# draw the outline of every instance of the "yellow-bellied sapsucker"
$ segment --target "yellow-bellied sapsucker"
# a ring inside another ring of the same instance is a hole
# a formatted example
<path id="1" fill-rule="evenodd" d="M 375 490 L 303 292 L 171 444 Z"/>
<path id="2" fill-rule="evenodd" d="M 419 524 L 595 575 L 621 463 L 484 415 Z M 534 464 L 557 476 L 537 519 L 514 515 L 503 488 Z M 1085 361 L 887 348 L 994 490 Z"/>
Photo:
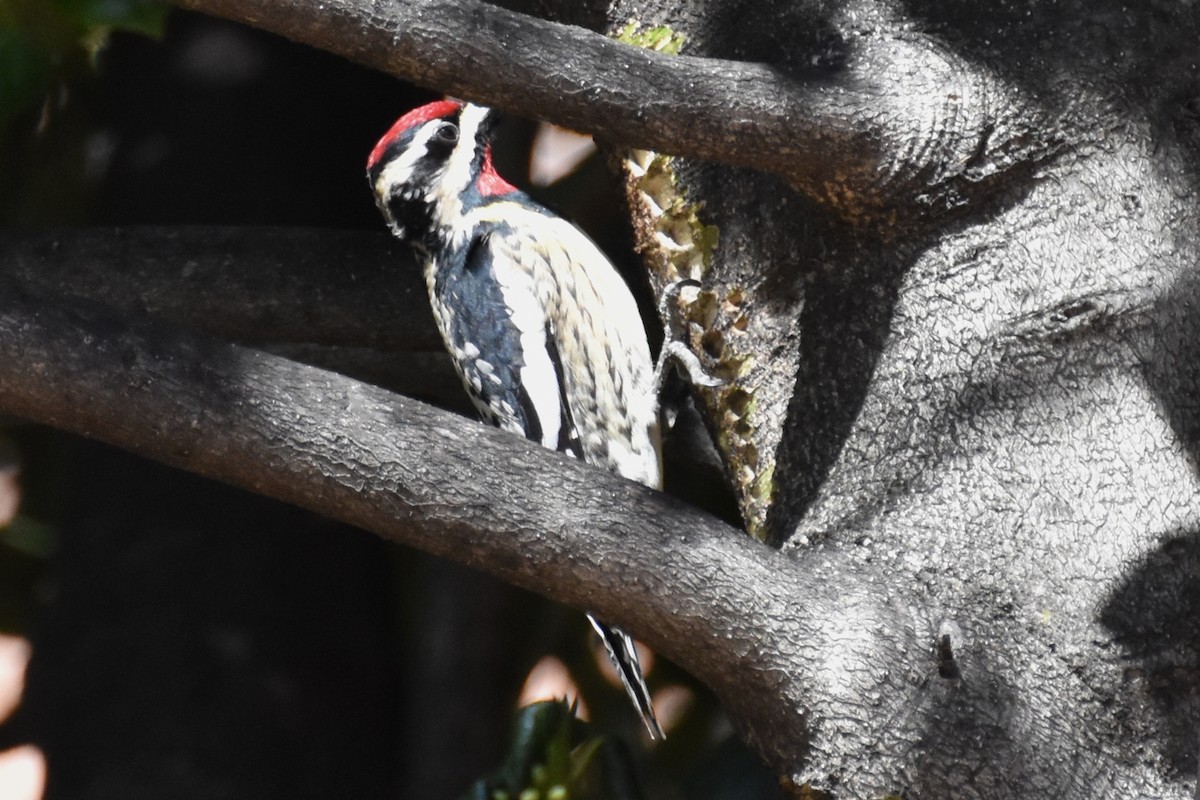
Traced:
<path id="1" fill-rule="evenodd" d="M 601 251 L 578 229 L 533 201 L 498 175 L 491 163 L 492 110 L 448 100 L 429 104 L 403 115 L 376 145 L 369 158 L 366 172 L 378 205 L 394 233 L 411 244 L 420 256 L 436 322 L 457 370 L 482 417 L 494 425 L 655 488 L 661 488 L 661 452 L 656 373 L 637 306 L 627 286 Z M 632 640 L 625 632 L 589 616 L 652 738 L 662 738 Z"/>

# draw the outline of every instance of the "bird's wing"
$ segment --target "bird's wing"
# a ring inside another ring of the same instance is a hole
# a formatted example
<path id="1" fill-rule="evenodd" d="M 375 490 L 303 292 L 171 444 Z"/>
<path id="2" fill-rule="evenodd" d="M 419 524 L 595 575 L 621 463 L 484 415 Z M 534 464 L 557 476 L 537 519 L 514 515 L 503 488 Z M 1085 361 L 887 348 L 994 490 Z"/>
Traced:
<path id="1" fill-rule="evenodd" d="M 494 228 L 476 237 L 467 247 L 459 264 L 444 265 L 434 290 L 435 300 L 441 304 L 449 341 L 465 343 L 450 350 L 468 392 L 484 418 L 502 428 L 516 432 L 551 449 L 580 454 L 569 405 L 565 400 L 562 358 L 534 277 L 545 267 L 531 262 L 539 257 L 533 249 L 512 247 L 510 236 L 501 236 Z"/>

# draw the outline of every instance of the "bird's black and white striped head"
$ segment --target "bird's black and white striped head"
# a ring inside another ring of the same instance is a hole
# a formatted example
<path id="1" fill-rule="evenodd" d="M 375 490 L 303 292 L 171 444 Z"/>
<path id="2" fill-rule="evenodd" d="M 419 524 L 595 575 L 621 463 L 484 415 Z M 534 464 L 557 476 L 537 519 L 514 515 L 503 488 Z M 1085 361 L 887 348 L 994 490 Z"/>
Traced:
<path id="1" fill-rule="evenodd" d="M 494 126 L 494 114 L 489 108 L 451 100 L 442 100 L 417 108 L 400 117 L 373 149 L 367 162 L 367 175 L 378 205 L 394 233 L 420 248 L 431 249 L 447 236 L 468 208 L 488 198 L 517 191 L 496 173 L 491 164 L 491 137 Z"/>

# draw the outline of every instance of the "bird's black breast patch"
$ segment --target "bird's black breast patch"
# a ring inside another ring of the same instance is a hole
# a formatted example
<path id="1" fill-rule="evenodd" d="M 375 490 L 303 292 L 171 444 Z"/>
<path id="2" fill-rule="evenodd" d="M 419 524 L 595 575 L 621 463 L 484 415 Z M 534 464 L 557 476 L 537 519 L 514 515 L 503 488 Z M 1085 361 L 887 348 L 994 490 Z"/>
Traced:
<path id="1" fill-rule="evenodd" d="M 492 249 L 488 246 L 489 231 L 475 237 L 440 260 L 434 279 L 434 293 L 443 309 L 451 309 L 442 324 L 450 343 L 453 358 L 467 388 L 479 404 L 495 414 L 500 427 L 522 433 L 529 439 L 540 442 L 543 428 L 521 379 L 521 370 L 526 364 L 521 341 L 521 332 L 513 321 L 494 269 Z"/>

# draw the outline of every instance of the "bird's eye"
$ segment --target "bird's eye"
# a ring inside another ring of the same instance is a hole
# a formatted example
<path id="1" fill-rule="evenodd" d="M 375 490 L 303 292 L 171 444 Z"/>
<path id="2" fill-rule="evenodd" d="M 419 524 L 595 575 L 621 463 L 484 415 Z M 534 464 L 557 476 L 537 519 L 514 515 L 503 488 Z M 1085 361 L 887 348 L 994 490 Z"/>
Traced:
<path id="1" fill-rule="evenodd" d="M 454 123 L 446 122 L 439 126 L 434 135 L 438 141 L 450 144 L 457 143 L 459 136 L 459 129 Z"/>

